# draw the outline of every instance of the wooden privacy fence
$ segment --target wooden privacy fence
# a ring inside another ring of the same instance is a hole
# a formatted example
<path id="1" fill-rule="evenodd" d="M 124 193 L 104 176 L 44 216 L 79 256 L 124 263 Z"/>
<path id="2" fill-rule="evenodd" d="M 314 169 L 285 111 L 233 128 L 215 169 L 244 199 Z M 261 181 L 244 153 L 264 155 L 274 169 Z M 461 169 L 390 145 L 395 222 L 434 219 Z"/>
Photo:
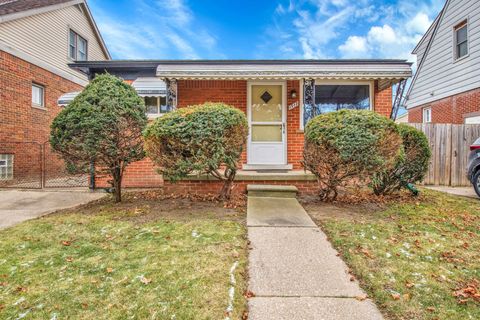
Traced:
<path id="1" fill-rule="evenodd" d="M 432 154 L 429 170 L 424 181 L 425 184 L 430 185 L 461 186 L 470 186 L 471 184 L 466 177 L 468 156 L 470 152 L 469 146 L 480 136 L 480 124 L 464 124 L 460 125 L 452 124 L 434 124 L 412 123 L 410 125 L 424 132 L 428 138 Z"/>

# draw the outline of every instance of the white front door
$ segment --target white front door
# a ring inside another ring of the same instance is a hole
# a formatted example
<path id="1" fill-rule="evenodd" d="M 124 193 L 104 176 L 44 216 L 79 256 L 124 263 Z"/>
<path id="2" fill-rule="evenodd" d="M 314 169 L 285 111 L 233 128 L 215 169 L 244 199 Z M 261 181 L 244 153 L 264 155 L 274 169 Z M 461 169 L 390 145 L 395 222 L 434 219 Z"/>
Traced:
<path id="1" fill-rule="evenodd" d="M 249 165 L 286 165 L 286 128 L 285 123 L 286 119 L 285 104 L 286 100 L 285 83 L 281 82 L 251 82 L 248 87 L 248 104 L 249 134 L 247 154 L 247 160 Z"/>

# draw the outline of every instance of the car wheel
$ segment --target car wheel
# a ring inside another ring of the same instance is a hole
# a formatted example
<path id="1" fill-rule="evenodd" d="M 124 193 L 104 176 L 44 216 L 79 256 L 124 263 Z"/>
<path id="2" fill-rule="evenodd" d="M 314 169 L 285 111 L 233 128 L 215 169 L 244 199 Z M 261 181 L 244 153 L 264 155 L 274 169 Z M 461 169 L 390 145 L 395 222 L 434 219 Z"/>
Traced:
<path id="1" fill-rule="evenodd" d="M 478 170 L 474 175 L 473 181 L 473 185 L 476 192 L 479 197 L 480 197 L 480 170 Z"/>

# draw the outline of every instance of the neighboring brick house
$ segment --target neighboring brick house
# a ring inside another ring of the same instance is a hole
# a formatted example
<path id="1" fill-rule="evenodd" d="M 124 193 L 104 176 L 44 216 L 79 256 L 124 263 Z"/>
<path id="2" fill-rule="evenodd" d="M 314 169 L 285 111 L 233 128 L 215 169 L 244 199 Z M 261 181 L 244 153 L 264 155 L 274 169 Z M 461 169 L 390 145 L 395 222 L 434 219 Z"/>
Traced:
<path id="1" fill-rule="evenodd" d="M 392 111 L 392 85 L 411 76 L 411 64 L 403 60 L 193 60 L 189 61 L 165 60 L 151 61 L 90 61 L 71 64 L 72 68 L 86 73 L 91 78 L 106 71 L 121 77 L 131 84 L 145 100 L 149 116 L 156 117 L 173 109 L 206 102 L 224 102 L 245 112 L 249 122 L 249 136 L 240 165 L 244 172 L 236 177 L 241 190 L 254 178 L 256 183 L 266 183 L 273 178 L 269 176 L 268 170 L 282 170 L 286 175 L 282 178 L 277 175 L 275 183 L 285 183 L 297 185 L 301 190 L 314 189 L 311 177 L 304 181 L 305 175 L 295 176 L 295 172 L 303 173 L 301 164 L 304 141 L 303 130 L 305 124 L 313 115 L 348 108 L 372 110 L 390 118 Z M 132 164 L 127 168 L 124 182 L 126 187 L 155 187 L 162 183 L 150 160 L 146 159 Z M 217 182 L 211 182 L 209 187 L 192 180 L 179 184 L 183 190 L 212 191 L 220 186 Z M 265 172 L 265 177 L 249 177 L 248 171 Z"/>
<path id="2" fill-rule="evenodd" d="M 447 0 L 444 7 L 424 36 L 413 51 L 417 56 L 418 68 L 407 94 L 406 104 L 408 111 L 410 123 L 436 123 L 469 124 L 480 123 L 480 15 L 476 13 L 480 10 L 480 1 Z"/>
<path id="3" fill-rule="evenodd" d="M 48 141 L 51 122 L 61 109 L 56 101 L 64 94 L 81 90 L 88 82 L 88 76 L 67 66 L 70 62 L 86 60 L 109 60 L 110 56 L 85 0 L 0 0 L 0 182 L 13 179 L 16 175 L 41 175 L 41 145 Z"/>

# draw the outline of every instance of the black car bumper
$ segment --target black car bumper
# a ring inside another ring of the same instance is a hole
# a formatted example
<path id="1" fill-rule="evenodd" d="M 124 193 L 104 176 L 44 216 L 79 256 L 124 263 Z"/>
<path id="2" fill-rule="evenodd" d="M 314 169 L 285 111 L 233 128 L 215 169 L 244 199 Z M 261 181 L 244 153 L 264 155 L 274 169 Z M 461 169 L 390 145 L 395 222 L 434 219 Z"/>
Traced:
<path id="1" fill-rule="evenodd" d="M 480 151 L 472 151 L 469 156 L 467 168 L 468 168 L 467 176 L 469 180 L 473 183 L 473 178 L 475 173 L 479 170 L 480 170 Z"/>

